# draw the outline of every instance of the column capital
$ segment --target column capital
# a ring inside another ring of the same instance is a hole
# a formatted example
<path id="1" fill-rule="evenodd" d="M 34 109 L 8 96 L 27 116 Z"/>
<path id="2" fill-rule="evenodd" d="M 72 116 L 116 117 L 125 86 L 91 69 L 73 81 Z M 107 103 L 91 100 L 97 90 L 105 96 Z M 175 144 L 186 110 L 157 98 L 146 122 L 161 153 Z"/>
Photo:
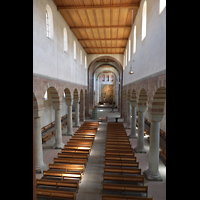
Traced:
<path id="1" fill-rule="evenodd" d="M 44 108 L 43 108 L 39 110 L 34 110 L 34 118 L 40 118 L 42 115 Z"/>
<path id="2" fill-rule="evenodd" d="M 61 108 L 62 104 L 60 102 L 59 104 L 53 105 L 53 108 L 56 110 L 61 110 Z"/>
<path id="3" fill-rule="evenodd" d="M 139 105 L 138 107 L 138 111 L 141 112 L 145 112 L 147 108 L 147 106 L 145 105 Z"/>
<path id="4" fill-rule="evenodd" d="M 73 104 L 73 100 L 69 100 L 67 102 L 66 100 L 66 104 L 69 106 L 72 106 Z"/>
<path id="5" fill-rule="evenodd" d="M 161 121 L 163 117 L 164 113 L 160 113 L 148 112 L 150 121 L 153 122 L 161 122 Z"/>
<path id="6" fill-rule="evenodd" d="M 134 102 L 130 101 L 130 103 L 132 107 L 136 107 L 137 106 L 137 102 Z"/>

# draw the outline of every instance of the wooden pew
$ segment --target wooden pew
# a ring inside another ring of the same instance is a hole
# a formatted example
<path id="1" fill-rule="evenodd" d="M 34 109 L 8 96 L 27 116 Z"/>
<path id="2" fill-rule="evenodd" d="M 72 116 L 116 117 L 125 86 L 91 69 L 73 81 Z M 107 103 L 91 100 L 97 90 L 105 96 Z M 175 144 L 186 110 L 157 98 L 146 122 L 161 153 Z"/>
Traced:
<path id="1" fill-rule="evenodd" d="M 85 144 L 81 142 L 68 142 L 67 145 L 66 144 L 64 148 L 67 147 L 87 147 L 91 149 L 92 148 L 92 144 L 86 143 Z"/>
<path id="2" fill-rule="evenodd" d="M 119 151 L 120 150 L 122 152 L 133 152 L 133 149 L 129 147 L 130 148 L 121 148 L 117 147 L 119 148 L 113 147 L 106 147 L 106 152 L 109 151 Z"/>
<path id="3" fill-rule="evenodd" d="M 73 159 L 69 158 L 71 159 L 65 158 L 54 158 L 54 163 L 61 163 L 72 164 L 76 164 L 85 165 L 86 167 L 87 161 L 86 159 Z"/>
<path id="4" fill-rule="evenodd" d="M 120 156 L 126 156 L 124 155 L 131 156 L 135 156 L 135 153 L 130 151 L 126 152 L 116 151 L 106 151 L 105 156 L 111 156 L 109 155 Z"/>
<path id="5" fill-rule="evenodd" d="M 76 146 L 72 146 L 68 145 L 63 148 L 67 149 L 78 150 L 82 151 L 87 150 L 89 150 L 90 153 L 91 149 L 92 148 L 85 146 L 78 146 L 80 147 Z"/>
<path id="6" fill-rule="evenodd" d="M 121 157 L 117 156 L 112 156 L 114 155 L 110 156 L 105 156 L 105 160 L 108 161 L 108 160 L 111 161 L 119 161 L 123 162 L 136 161 L 136 157 L 132 156 L 119 156 Z"/>
<path id="7" fill-rule="evenodd" d="M 102 194 L 102 200 L 153 200 L 153 198 L 151 197 L 134 196 L 128 196 L 116 195 L 106 194 Z"/>
<path id="8" fill-rule="evenodd" d="M 68 189 L 69 188 L 75 188 L 76 190 L 77 191 L 79 187 L 79 182 L 77 181 L 71 180 L 67 180 L 61 181 L 63 180 L 58 180 L 42 179 L 36 179 L 36 182 L 37 186 L 52 186 L 56 187 L 57 190 L 60 187 L 64 187 Z"/>
<path id="9" fill-rule="evenodd" d="M 36 195 L 39 196 L 46 197 L 50 197 L 51 199 L 54 198 L 71 199 L 75 200 L 76 198 L 76 192 L 74 192 L 60 191 L 54 190 L 40 189 L 36 188 Z"/>
<path id="10" fill-rule="evenodd" d="M 141 169 L 137 168 L 130 168 L 116 167 L 104 167 L 104 173 L 114 173 L 129 174 L 136 174 L 141 175 Z"/>
<path id="11" fill-rule="evenodd" d="M 146 198 L 148 195 L 148 186 L 133 185 L 117 184 L 103 183 L 103 190 L 117 191 L 121 191 L 126 192 L 126 191 L 130 192 L 139 193 L 146 193 Z"/>
<path id="12" fill-rule="evenodd" d="M 103 180 L 106 181 L 104 180 L 111 181 L 116 181 L 129 182 L 142 183 L 144 186 L 144 176 L 142 175 L 136 175 L 138 176 L 130 175 L 118 175 L 108 174 L 104 174 Z"/>
<path id="13" fill-rule="evenodd" d="M 88 159 L 88 154 L 82 154 L 70 153 L 72 154 L 68 153 L 58 153 L 58 158 L 73 158 L 80 159 L 78 158 L 84 159 Z"/>
<path id="14" fill-rule="evenodd" d="M 72 153 L 85 154 L 89 154 L 90 152 L 90 150 L 76 149 L 61 149 L 61 152 L 64 153 Z"/>
<path id="15" fill-rule="evenodd" d="M 119 167 L 134 167 L 138 168 L 139 167 L 139 163 L 135 161 L 136 162 L 126 162 L 112 161 L 105 161 L 105 166 L 110 166 L 114 167 L 112 166 Z"/>
<path id="16" fill-rule="evenodd" d="M 56 132 L 52 131 L 50 132 L 44 136 L 42 138 L 42 144 L 45 143 L 47 142 L 45 141 L 47 141 L 55 135 L 55 133 Z"/>
<path id="17" fill-rule="evenodd" d="M 84 173 L 85 169 L 85 166 L 84 165 L 80 165 L 66 164 L 58 164 L 52 163 L 54 164 L 49 164 L 49 169 L 51 170 L 55 169 L 53 170 L 57 169 L 55 170 L 64 170 L 66 172 L 79 172 Z"/>
<path id="18" fill-rule="evenodd" d="M 60 180 L 65 180 L 67 179 L 70 180 L 68 179 L 72 180 L 76 180 L 80 181 L 82 178 L 82 173 L 80 172 L 69 172 L 55 171 L 47 170 L 49 171 L 44 170 L 43 172 L 43 176 L 46 177 L 57 177 L 62 179 Z"/>

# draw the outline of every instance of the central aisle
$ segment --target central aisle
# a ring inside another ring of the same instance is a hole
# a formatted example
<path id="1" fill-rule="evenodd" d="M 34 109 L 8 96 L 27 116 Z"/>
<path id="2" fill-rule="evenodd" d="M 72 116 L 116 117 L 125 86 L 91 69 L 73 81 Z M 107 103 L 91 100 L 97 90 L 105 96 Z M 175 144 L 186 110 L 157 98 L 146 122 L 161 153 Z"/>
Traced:
<path id="1" fill-rule="evenodd" d="M 86 167 L 85 172 L 83 176 L 82 182 L 80 183 L 76 200 L 101 200 L 102 198 L 102 193 L 103 177 L 104 169 L 105 153 L 106 133 L 107 127 L 107 123 L 105 122 L 100 122 L 92 148 Z"/>

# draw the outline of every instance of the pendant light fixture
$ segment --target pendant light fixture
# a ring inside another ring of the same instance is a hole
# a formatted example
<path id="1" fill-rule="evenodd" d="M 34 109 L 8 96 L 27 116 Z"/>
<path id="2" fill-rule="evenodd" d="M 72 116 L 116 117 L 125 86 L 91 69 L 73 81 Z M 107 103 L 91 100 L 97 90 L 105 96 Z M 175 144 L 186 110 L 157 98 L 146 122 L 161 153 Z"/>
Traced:
<path id="1" fill-rule="evenodd" d="M 133 71 L 132 68 L 134 60 L 132 60 L 132 53 L 133 55 L 132 50 L 133 50 L 132 43 L 134 42 L 131 42 L 131 50 L 130 48 L 131 54 L 131 58 L 132 62 L 130 62 L 130 71 L 128 73 L 131 75 L 135 73 Z M 133 6 L 132 9 L 132 16 L 131 25 L 131 29 L 132 31 L 133 23 Z"/>

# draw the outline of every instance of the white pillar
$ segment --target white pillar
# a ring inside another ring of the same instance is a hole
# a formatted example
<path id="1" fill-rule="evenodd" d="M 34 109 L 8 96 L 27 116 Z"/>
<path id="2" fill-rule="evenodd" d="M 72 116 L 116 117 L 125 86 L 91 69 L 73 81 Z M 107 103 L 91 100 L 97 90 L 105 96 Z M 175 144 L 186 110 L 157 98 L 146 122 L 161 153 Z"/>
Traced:
<path id="1" fill-rule="evenodd" d="M 62 141 L 62 135 L 61 120 L 61 111 L 60 106 L 56 109 L 55 110 L 55 123 L 56 127 L 55 132 L 55 141 L 54 148 L 64 148 L 64 143 Z"/>
<path id="2" fill-rule="evenodd" d="M 71 102 L 67 102 L 68 108 L 67 124 L 67 135 L 68 135 L 72 136 L 73 134 L 73 128 L 72 113 L 72 109 L 73 101 L 69 101 Z"/>
<path id="3" fill-rule="evenodd" d="M 80 127 L 79 120 L 80 116 L 79 118 L 79 101 L 75 101 L 75 127 Z"/>
<path id="4" fill-rule="evenodd" d="M 149 160 L 149 168 L 143 172 L 148 180 L 161 181 L 162 181 L 161 174 L 160 176 L 159 169 L 159 154 L 160 136 L 160 121 L 162 120 L 163 116 L 163 114 L 157 114 L 149 113 L 149 118 L 151 123 L 150 130 L 150 141 Z"/>
<path id="5" fill-rule="evenodd" d="M 137 146 L 138 147 L 134 148 L 134 151 L 138 153 L 146 153 L 145 149 L 144 148 L 144 113 L 147 107 L 145 106 L 139 106 L 138 109 L 138 131 Z"/>
<path id="6" fill-rule="evenodd" d="M 126 129 L 130 129 L 131 128 L 131 124 L 130 113 L 130 109 L 131 105 L 129 101 L 128 100 L 128 104 L 127 115 L 127 124 Z"/>
<path id="7" fill-rule="evenodd" d="M 129 138 L 137 138 L 136 133 L 136 102 L 131 102 L 132 110 L 131 126 L 131 135 L 130 133 Z"/>
<path id="8" fill-rule="evenodd" d="M 48 165 L 43 162 L 43 154 L 42 141 L 41 124 L 41 118 L 42 110 L 39 110 L 34 112 L 34 137 L 35 153 L 35 167 L 36 173 L 40 173 L 44 170 L 48 169 Z"/>

